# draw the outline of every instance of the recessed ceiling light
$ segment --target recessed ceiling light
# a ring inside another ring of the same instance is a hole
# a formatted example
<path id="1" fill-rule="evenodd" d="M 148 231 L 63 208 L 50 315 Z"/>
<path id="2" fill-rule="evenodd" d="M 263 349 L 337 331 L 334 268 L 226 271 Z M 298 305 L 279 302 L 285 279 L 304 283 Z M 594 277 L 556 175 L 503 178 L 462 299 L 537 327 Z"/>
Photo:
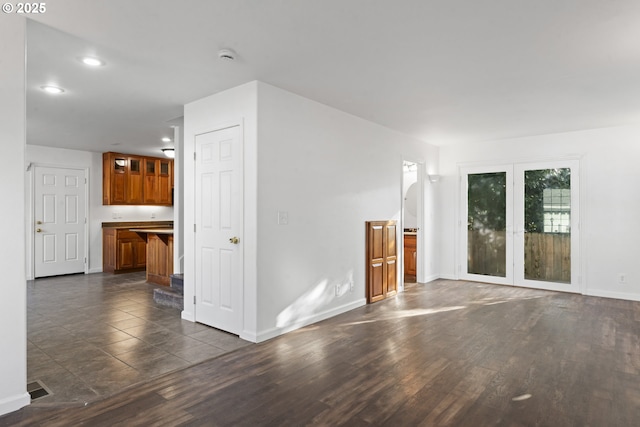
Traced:
<path id="1" fill-rule="evenodd" d="M 82 57 L 81 60 L 84 64 L 89 66 L 96 67 L 102 66 L 105 65 L 105 62 L 97 58 L 93 57 L 87 57 Z"/>
<path id="2" fill-rule="evenodd" d="M 162 142 L 171 142 L 171 138 L 167 137 L 163 137 L 162 140 Z"/>
<path id="3" fill-rule="evenodd" d="M 51 94 L 60 94 L 64 92 L 64 89 L 61 88 L 56 86 L 50 85 L 41 86 L 41 89 Z"/>

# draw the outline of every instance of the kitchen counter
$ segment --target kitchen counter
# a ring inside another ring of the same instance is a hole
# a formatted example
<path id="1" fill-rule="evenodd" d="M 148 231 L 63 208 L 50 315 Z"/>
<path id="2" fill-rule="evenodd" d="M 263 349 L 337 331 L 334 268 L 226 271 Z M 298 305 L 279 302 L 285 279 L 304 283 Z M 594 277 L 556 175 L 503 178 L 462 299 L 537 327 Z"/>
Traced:
<path id="1" fill-rule="evenodd" d="M 148 282 L 169 286 L 170 276 L 173 272 L 173 221 L 133 221 L 129 222 L 102 222 L 103 236 L 103 272 L 119 273 L 146 270 Z"/>
<path id="2" fill-rule="evenodd" d="M 172 228 L 162 228 L 158 227 L 160 228 L 130 228 L 129 231 L 131 231 L 139 233 L 143 233 L 168 234 L 174 234 L 174 232 Z"/>
<path id="3" fill-rule="evenodd" d="M 126 229 L 135 228 L 173 228 L 173 221 L 122 221 L 118 222 L 102 222 L 102 228 Z"/>
<path id="4" fill-rule="evenodd" d="M 146 282 L 167 286 L 170 286 L 170 277 L 173 272 L 173 228 L 130 228 L 129 231 L 134 232 L 142 237 L 146 242 Z"/>

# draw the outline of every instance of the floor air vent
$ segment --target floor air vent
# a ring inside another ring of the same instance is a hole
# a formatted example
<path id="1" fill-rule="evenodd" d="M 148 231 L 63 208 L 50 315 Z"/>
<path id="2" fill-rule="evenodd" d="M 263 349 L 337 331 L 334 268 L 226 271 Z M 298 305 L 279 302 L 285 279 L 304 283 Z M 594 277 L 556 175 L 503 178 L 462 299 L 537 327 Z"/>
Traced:
<path id="1" fill-rule="evenodd" d="M 50 394 L 48 390 L 45 389 L 44 385 L 37 381 L 35 381 L 27 384 L 27 391 L 30 395 L 32 401 L 46 396 Z"/>

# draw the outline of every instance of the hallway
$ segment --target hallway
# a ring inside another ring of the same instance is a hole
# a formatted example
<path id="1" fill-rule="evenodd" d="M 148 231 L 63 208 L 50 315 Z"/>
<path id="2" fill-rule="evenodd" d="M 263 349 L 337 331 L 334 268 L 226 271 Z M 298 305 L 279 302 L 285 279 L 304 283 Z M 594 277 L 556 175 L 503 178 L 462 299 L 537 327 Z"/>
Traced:
<path id="1" fill-rule="evenodd" d="M 199 324 L 181 320 L 179 310 L 158 305 L 153 300 L 153 290 L 157 286 L 146 283 L 144 272 L 117 275 L 100 273 L 51 277 L 29 281 L 27 292 L 27 361 L 28 383 L 37 381 L 49 394 L 32 401 L 32 406 L 56 406 L 62 404 L 81 404 L 111 395 L 130 386 L 197 363 L 250 344 L 236 336 Z"/>

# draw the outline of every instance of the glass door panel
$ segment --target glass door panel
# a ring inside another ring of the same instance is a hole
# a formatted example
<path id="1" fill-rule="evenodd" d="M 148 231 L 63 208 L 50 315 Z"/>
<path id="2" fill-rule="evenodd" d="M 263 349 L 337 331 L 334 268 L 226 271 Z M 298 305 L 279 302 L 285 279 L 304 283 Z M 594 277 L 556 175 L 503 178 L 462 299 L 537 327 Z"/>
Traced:
<path id="1" fill-rule="evenodd" d="M 500 277 L 506 277 L 506 172 L 493 172 L 489 173 L 468 174 L 467 211 L 467 273 Z"/>
<path id="2" fill-rule="evenodd" d="M 462 216 L 459 223 L 460 233 L 461 256 L 458 266 L 459 275 L 464 279 L 500 284 L 509 284 L 513 282 L 513 233 L 512 220 L 513 203 L 512 199 L 513 177 L 513 169 L 511 165 L 492 167 L 471 167 L 461 169 L 461 179 L 462 189 L 460 202 L 462 207 Z"/>
<path id="3" fill-rule="evenodd" d="M 579 160 L 564 160 L 547 162 L 519 164 L 514 167 L 514 231 L 514 285 L 561 291 L 579 292 Z"/>
<path id="4" fill-rule="evenodd" d="M 551 168 L 551 169 L 524 170 L 524 278 L 528 280 L 535 280 L 562 283 L 571 283 L 571 168 Z"/>

